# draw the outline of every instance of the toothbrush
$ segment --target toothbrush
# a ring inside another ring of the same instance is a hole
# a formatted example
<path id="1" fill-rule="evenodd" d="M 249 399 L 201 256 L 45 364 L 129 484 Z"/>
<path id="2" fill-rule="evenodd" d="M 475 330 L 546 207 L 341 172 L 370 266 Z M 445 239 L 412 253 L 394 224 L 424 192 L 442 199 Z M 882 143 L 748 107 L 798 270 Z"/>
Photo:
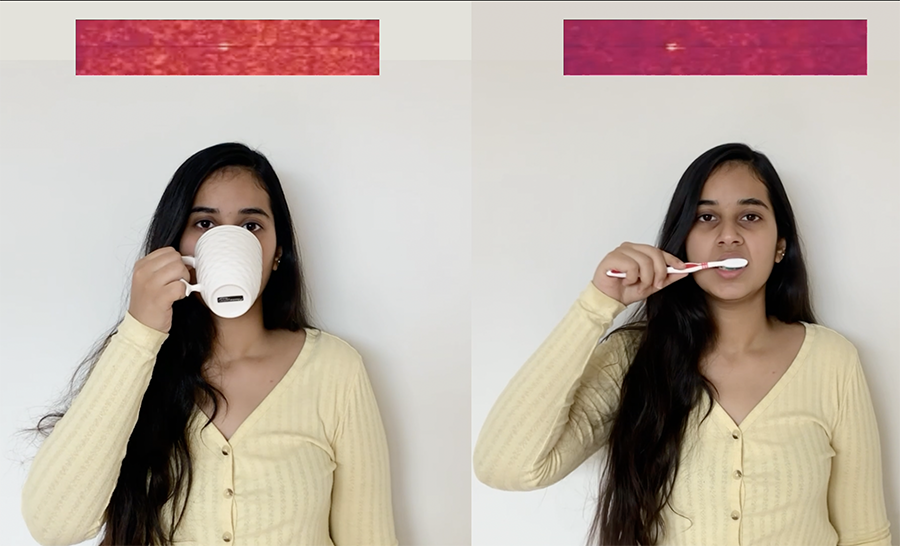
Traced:
<path id="1" fill-rule="evenodd" d="M 747 266 L 748 260 L 741 258 L 730 258 L 725 260 L 719 261 L 699 263 L 685 263 L 685 269 L 680 270 L 672 267 L 667 268 L 668 274 L 680 274 L 691 273 L 702 270 L 714 268 L 722 268 L 728 270 L 733 270 L 740 269 Z M 609 270 L 605 273 L 610 277 L 625 278 L 626 274 L 616 270 Z"/>

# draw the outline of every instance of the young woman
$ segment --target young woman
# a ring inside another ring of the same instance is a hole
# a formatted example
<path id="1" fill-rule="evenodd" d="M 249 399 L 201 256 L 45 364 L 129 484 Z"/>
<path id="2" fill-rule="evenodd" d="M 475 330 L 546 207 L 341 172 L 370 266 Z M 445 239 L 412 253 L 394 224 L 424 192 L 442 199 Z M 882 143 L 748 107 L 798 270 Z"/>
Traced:
<path id="1" fill-rule="evenodd" d="M 102 545 L 239 544 L 268 545 L 395 545 L 386 436 L 360 355 L 344 341 L 310 326 L 293 223 L 278 177 L 265 157 L 241 144 L 219 144 L 194 154 L 177 170 L 160 200 L 144 246 L 144 255 L 134 267 L 129 308 L 117 328 L 85 363 L 89 370 L 66 411 L 45 416 L 37 427 L 48 436 L 33 461 L 23 492 L 23 515 L 32 534 L 40 544 L 75 544 L 96 536 L 105 525 Z M 195 243 L 204 232 L 218 225 L 239 225 L 256 235 L 263 249 L 262 291 L 247 314 L 228 320 L 213 314 L 196 292 L 186 298 L 182 279 L 197 282 L 180 257 L 193 254 Z"/>
<path id="2" fill-rule="evenodd" d="M 602 259 L 591 281 L 560 323 L 507 386 L 487 418 L 475 448 L 475 473 L 483 483 L 504 490 L 534 490 L 559 481 L 601 448 L 607 449 L 598 505 L 588 541 L 602 545 L 675 544 L 890 545 L 890 535 L 883 494 L 879 438 L 872 404 L 856 349 L 840 334 L 816 323 L 810 305 L 807 276 L 793 213 L 781 181 L 767 157 L 741 144 L 725 144 L 709 150 L 694 161 L 681 178 L 668 209 L 657 246 L 625 243 Z M 748 260 L 748 266 L 736 271 L 710 269 L 691 274 L 667 274 L 667 267 L 683 268 L 685 262 L 707 262 L 735 257 Z M 643 302 L 629 322 L 602 339 L 617 315 L 635 302 Z M 627 273 L 625 280 L 606 275 L 611 268 Z"/>

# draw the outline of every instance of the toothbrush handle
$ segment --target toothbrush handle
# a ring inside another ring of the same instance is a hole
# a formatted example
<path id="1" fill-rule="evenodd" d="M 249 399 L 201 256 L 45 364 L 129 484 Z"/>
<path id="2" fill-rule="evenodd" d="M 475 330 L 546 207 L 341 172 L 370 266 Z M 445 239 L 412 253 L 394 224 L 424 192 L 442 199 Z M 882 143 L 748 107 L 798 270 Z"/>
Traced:
<path id="1" fill-rule="evenodd" d="M 685 269 L 682 270 L 669 266 L 666 271 L 670 274 L 690 273 L 694 271 L 708 268 L 708 263 L 685 263 Z M 621 278 L 625 278 L 626 274 L 617 270 L 609 270 L 605 273 L 610 277 Z"/>

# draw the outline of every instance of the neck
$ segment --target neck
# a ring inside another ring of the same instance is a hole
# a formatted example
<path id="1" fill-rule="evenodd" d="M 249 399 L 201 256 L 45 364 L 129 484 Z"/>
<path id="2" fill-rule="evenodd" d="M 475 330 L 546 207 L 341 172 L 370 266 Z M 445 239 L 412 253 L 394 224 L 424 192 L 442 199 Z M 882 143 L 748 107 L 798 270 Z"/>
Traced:
<path id="1" fill-rule="evenodd" d="M 714 351 L 723 354 L 739 354 L 754 351 L 766 345 L 767 340 L 773 329 L 772 325 L 766 316 L 765 293 L 765 285 L 760 290 L 744 299 L 736 301 L 725 301 L 709 298 L 709 307 L 718 330 L 718 337 Z"/>
<path id="2" fill-rule="evenodd" d="M 272 332 L 264 328 L 263 321 L 261 300 L 257 299 L 251 308 L 242 316 L 230 319 L 221 318 L 213 314 L 217 335 L 212 347 L 212 359 L 222 365 L 238 360 L 258 357 L 265 353 L 270 344 Z"/>

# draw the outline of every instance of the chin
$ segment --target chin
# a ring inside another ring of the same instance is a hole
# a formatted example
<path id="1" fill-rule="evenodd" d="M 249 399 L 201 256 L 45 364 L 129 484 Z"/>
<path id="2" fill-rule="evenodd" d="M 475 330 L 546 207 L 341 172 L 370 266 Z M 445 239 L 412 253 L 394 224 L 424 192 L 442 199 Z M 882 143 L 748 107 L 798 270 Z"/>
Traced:
<path id="1" fill-rule="evenodd" d="M 759 290 L 764 289 L 764 287 L 753 289 L 749 288 L 745 285 L 736 283 L 734 284 L 717 285 L 705 287 L 701 287 L 707 295 L 721 301 L 740 301 L 748 299 L 755 295 Z"/>

